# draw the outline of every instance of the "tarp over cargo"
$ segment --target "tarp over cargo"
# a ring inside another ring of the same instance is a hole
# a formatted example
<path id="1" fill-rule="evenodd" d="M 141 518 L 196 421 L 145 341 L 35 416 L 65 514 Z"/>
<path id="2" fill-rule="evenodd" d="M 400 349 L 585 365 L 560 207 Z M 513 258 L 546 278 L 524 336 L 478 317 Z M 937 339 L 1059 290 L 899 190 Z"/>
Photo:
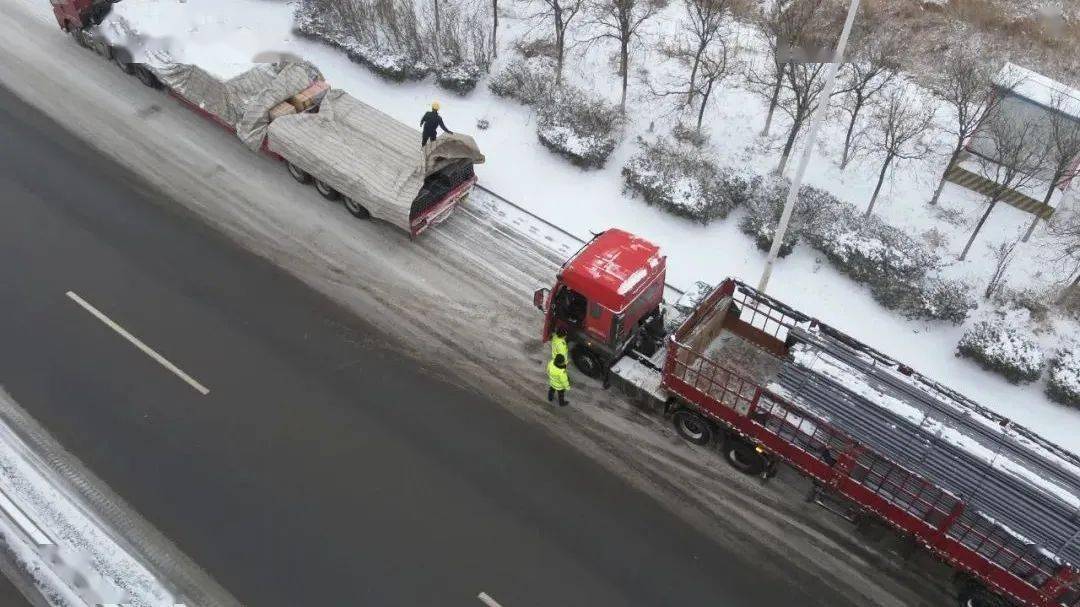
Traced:
<path id="1" fill-rule="evenodd" d="M 162 61 L 150 65 L 153 72 L 166 87 L 237 130 L 238 137 L 251 149 L 258 150 L 261 145 L 269 119 L 268 112 L 272 107 L 304 90 L 313 82 L 323 78 L 318 69 L 310 63 L 299 61 L 260 64 L 230 79 L 221 80 L 196 65 Z"/>
<path id="2" fill-rule="evenodd" d="M 268 130 L 268 149 L 283 156 L 295 165 L 364 207 L 374 216 L 410 232 L 411 206 L 424 184 L 424 178 L 455 160 L 466 159 L 476 164 L 485 160 L 472 138 L 466 135 L 448 134 L 421 149 L 419 132 L 336 88 L 327 93 L 317 113 L 281 116 L 271 123 Z"/>

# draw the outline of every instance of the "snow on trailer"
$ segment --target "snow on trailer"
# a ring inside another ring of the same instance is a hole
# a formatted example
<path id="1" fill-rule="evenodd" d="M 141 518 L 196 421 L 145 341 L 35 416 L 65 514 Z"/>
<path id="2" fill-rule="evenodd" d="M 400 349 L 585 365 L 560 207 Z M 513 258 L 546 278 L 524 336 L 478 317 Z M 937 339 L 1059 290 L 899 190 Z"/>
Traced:
<path id="1" fill-rule="evenodd" d="M 914 536 L 946 561 L 987 581 L 1000 592 L 1029 605 L 1080 605 L 1080 576 L 1073 565 L 1080 562 L 1080 458 L 851 337 L 731 278 L 719 285 L 668 340 L 662 386 L 814 478 L 818 485 L 860 505 Z"/>
<path id="2" fill-rule="evenodd" d="M 259 64 L 232 78 L 222 79 L 195 65 L 173 62 L 163 58 L 145 65 L 172 96 L 234 133 L 253 151 L 264 149 L 266 129 L 271 120 L 269 114 L 272 108 L 301 93 L 323 79 L 321 72 L 312 64 L 305 62 L 287 62 Z"/>
<path id="3" fill-rule="evenodd" d="M 407 231 L 414 236 L 445 218 L 476 181 L 472 166 L 485 161 L 472 137 L 460 134 L 446 134 L 421 149 L 419 132 L 340 90 L 331 90 L 323 99 L 318 112 L 281 116 L 269 125 L 268 145 L 270 150 L 286 158 L 290 163 L 317 178 L 376 217 Z"/>

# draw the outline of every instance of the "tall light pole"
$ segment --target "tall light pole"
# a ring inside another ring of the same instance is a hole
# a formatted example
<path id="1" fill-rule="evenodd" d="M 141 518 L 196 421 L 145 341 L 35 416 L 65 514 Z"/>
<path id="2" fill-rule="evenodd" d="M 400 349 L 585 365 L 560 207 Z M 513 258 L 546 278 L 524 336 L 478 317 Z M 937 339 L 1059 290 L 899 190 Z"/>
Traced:
<path id="1" fill-rule="evenodd" d="M 812 117 L 807 142 L 799 161 L 772 243 L 758 287 L 761 292 L 765 291 L 790 221 L 807 166 L 828 107 L 828 102 L 833 92 L 838 69 L 841 64 L 859 5 L 860 0 L 851 0 L 844 26 L 827 73 L 826 83 L 822 93 L 822 100 L 817 106 Z"/>

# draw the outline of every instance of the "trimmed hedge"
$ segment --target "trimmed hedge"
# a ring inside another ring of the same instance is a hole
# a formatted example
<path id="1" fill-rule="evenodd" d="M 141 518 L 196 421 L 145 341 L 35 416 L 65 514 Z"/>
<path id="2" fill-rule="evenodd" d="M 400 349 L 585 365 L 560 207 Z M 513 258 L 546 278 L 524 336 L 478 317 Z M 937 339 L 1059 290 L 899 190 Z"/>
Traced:
<path id="1" fill-rule="evenodd" d="M 1069 346 L 1058 350 L 1050 364 L 1047 385 L 1045 391 L 1050 398 L 1060 403 L 1080 408 L 1080 344 L 1074 343 Z"/>
<path id="2" fill-rule="evenodd" d="M 1045 359 L 1042 351 L 1034 336 L 1026 326 L 1027 314 L 1009 313 L 1005 318 L 997 318 L 976 322 L 963 335 L 957 347 L 957 355 L 971 359 L 987 370 L 999 373 L 1012 383 L 1028 383 L 1038 379 L 1045 365 Z"/>
<path id="3" fill-rule="evenodd" d="M 537 135 L 540 142 L 552 151 L 565 157 L 575 164 L 584 168 L 601 168 L 617 145 L 623 121 L 618 108 L 598 97 L 593 96 L 573 87 L 565 86 L 553 92 L 546 101 L 537 108 Z"/>
<path id="4" fill-rule="evenodd" d="M 527 105 L 534 105 L 547 98 L 553 88 L 556 63 L 553 59 L 543 56 L 537 56 L 529 58 L 516 58 L 507 63 L 504 67 L 493 75 L 488 83 L 489 90 L 496 95 L 515 99 Z"/>
<path id="5" fill-rule="evenodd" d="M 674 214 L 705 224 L 717 219 L 725 218 L 734 208 L 746 202 L 748 185 L 746 181 L 729 170 L 718 167 L 695 148 L 674 143 L 662 136 L 653 141 L 638 139 L 639 150 L 622 169 L 626 188 L 642 196 L 647 203 L 664 209 Z"/>
<path id="6" fill-rule="evenodd" d="M 740 230 L 754 239 L 756 246 L 763 251 L 770 250 L 777 225 L 781 217 L 790 187 L 790 182 L 783 178 L 758 176 L 750 181 L 746 198 L 747 213 L 740 222 Z M 802 186 L 779 252 L 780 257 L 788 256 L 805 233 L 816 228 L 822 217 L 828 215 L 834 206 L 840 204 L 838 200 L 825 191 L 809 186 Z"/>

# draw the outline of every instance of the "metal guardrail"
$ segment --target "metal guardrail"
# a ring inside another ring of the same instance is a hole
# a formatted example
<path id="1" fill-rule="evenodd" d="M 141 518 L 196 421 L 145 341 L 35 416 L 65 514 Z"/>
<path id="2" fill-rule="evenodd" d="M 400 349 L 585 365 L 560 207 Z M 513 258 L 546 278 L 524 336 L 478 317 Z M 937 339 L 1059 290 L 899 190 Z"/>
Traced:
<path id="1" fill-rule="evenodd" d="M 583 246 L 592 239 L 585 239 L 545 219 L 488 188 L 478 183 L 473 187 L 484 192 L 489 195 L 500 203 L 504 204 L 525 215 L 543 224 L 547 227 L 556 231 L 578 243 L 579 247 Z M 684 295 L 685 291 L 673 285 L 669 282 L 665 282 L 666 289 L 677 297 Z"/>

